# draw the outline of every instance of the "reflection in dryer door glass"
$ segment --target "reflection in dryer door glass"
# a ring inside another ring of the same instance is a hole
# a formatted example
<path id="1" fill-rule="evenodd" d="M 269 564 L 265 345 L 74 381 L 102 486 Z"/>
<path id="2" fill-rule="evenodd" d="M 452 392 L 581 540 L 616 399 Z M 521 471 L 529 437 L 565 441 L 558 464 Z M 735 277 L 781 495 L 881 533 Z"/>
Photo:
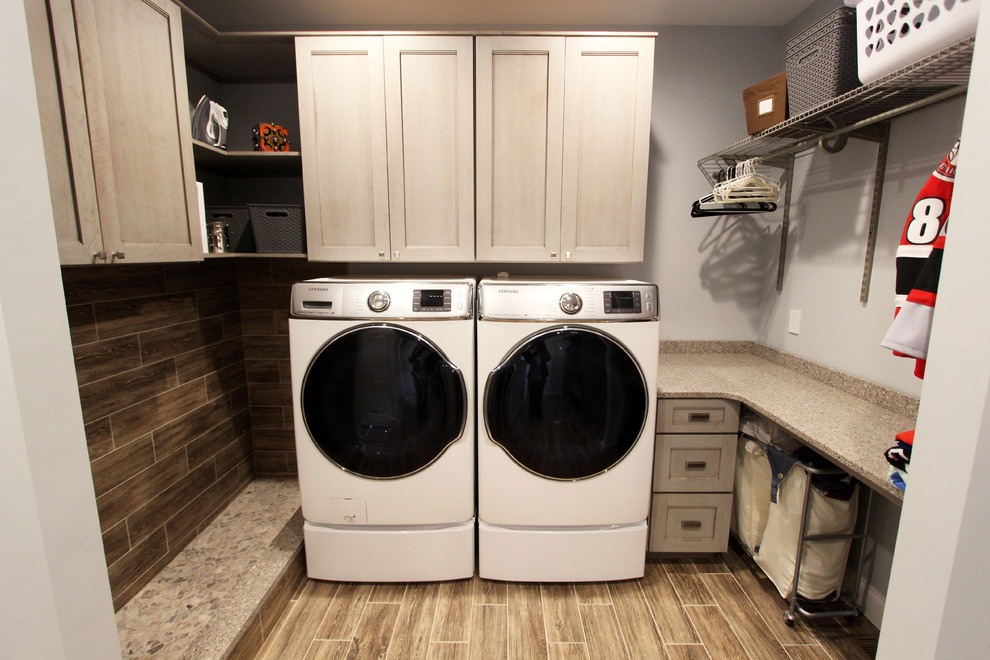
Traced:
<path id="1" fill-rule="evenodd" d="M 432 344 L 416 334 L 395 326 L 364 326 L 339 337 L 323 348 L 311 365 L 303 384 L 302 397 L 303 415 L 311 438 L 329 459 L 346 470 L 371 478 L 391 478 L 405 476 L 426 467 L 460 436 L 467 411 L 462 376 Z"/>
<path id="2" fill-rule="evenodd" d="M 486 422 L 492 439 L 520 464 L 536 474 L 555 479 L 579 479 L 595 475 L 617 464 L 634 445 L 641 433 L 647 412 L 647 387 L 637 366 L 625 350 L 610 338 L 593 331 L 568 328 L 554 330 L 528 340 L 491 373 L 485 395 Z"/>

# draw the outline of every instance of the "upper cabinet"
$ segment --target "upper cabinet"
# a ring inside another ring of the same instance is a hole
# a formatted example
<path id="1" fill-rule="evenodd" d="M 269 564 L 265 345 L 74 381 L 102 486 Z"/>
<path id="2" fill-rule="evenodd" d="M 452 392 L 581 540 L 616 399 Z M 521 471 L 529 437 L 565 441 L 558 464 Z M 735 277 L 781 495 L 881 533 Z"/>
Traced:
<path id="1" fill-rule="evenodd" d="M 473 77 L 472 38 L 463 36 L 346 36 L 338 37 L 300 37 L 295 41 L 308 253 L 311 259 L 347 261 L 472 261 L 474 256 Z"/>
<path id="2" fill-rule="evenodd" d="M 477 259 L 484 261 L 557 261 L 560 257 L 562 144 L 564 115 L 564 37 L 493 36 L 476 38 L 477 156 Z"/>
<path id="3" fill-rule="evenodd" d="M 58 85 L 62 117 L 47 126 L 45 140 L 53 193 L 61 261 L 66 264 L 105 262 L 158 262 L 202 259 L 202 254 L 186 87 L 180 9 L 169 0 L 106 0 L 99 2 L 51 0 L 48 5 L 51 39 L 48 48 L 57 70 L 39 78 L 39 87 Z M 31 37 L 37 37 L 44 26 L 35 21 Z"/>
<path id="4" fill-rule="evenodd" d="M 654 37 L 557 37 L 500 36 L 477 38 L 476 84 L 477 90 L 477 260 L 482 261 L 506 261 L 634 262 L 643 260 L 650 123 L 652 100 Z"/>

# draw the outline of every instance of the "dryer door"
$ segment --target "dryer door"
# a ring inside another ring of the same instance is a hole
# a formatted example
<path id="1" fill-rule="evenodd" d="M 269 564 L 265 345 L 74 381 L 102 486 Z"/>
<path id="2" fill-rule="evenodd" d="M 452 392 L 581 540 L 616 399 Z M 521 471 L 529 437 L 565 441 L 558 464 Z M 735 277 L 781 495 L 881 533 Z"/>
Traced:
<path id="1" fill-rule="evenodd" d="M 404 328 L 387 324 L 357 326 L 335 337 L 321 349 L 310 365 L 302 385 L 301 400 L 303 417 L 310 437 L 327 458 L 345 470 L 370 478 L 397 478 L 419 471 L 437 459 L 463 432 L 467 417 L 466 391 L 462 374 L 431 341 Z"/>
<path id="2" fill-rule="evenodd" d="M 514 348 L 490 375 L 486 386 L 484 405 L 485 421 L 490 437 L 518 463 L 535 474 L 553 479 L 574 480 L 594 476 L 618 464 L 632 448 L 642 433 L 648 411 L 648 389 L 641 370 L 624 347 L 608 335 L 591 329 L 559 326 L 531 336 Z"/>

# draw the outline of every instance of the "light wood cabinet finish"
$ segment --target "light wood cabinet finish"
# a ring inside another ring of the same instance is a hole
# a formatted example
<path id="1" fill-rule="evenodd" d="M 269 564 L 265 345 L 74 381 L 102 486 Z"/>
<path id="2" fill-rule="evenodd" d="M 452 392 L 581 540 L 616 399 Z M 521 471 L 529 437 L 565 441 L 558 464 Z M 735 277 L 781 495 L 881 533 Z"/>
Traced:
<path id="1" fill-rule="evenodd" d="M 390 254 L 387 157 L 385 120 L 385 83 L 383 42 L 381 37 L 310 37 L 296 39 L 296 54 L 300 123 L 300 147 L 302 156 L 308 251 L 310 259 L 352 261 L 388 260 Z"/>
<path id="2" fill-rule="evenodd" d="M 560 239 L 560 181 L 562 162 L 564 79 L 564 37 L 477 37 L 476 48 L 477 257 L 478 261 L 559 261 Z"/>
<path id="3" fill-rule="evenodd" d="M 477 90 L 477 260 L 482 261 L 545 261 L 630 262 L 643 260 L 654 41 L 653 37 L 503 36 L 477 38 L 476 86 Z"/>
<path id="4" fill-rule="evenodd" d="M 561 229 L 561 246 L 564 261 L 601 262 L 643 261 L 654 49 L 654 39 L 639 37 L 567 37 L 566 44 Z"/>
<path id="5" fill-rule="evenodd" d="M 392 261 L 471 261 L 474 255 L 473 38 L 464 36 L 385 36 L 386 107 L 388 142 L 389 201 Z"/>
<path id="6" fill-rule="evenodd" d="M 733 489 L 735 452 L 738 437 L 732 434 L 658 434 L 656 440 L 653 492 L 727 492 Z"/>
<path id="7" fill-rule="evenodd" d="M 471 37 L 443 36 L 297 37 L 296 49 L 308 251 L 311 259 L 358 261 L 472 261 L 474 247 L 473 88 Z"/>
<path id="8" fill-rule="evenodd" d="M 25 6 L 28 23 L 49 183 L 60 261 L 65 264 L 91 263 L 94 255 L 103 249 L 85 108 L 85 104 L 70 0 L 26 0 Z M 77 109 L 70 113 L 63 112 L 63 100 L 65 107 Z M 49 10 L 54 19 L 49 21 Z"/>
<path id="9" fill-rule="evenodd" d="M 201 260 L 202 250 L 189 121 L 180 10 L 168 0 L 104 0 L 100 2 L 50 1 L 51 25 L 62 98 L 68 166 L 55 168 L 58 179 L 68 175 L 77 217 L 58 211 L 56 225 L 62 263 L 93 263 L 94 253 L 105 252 L 108 261 L 147 262 Z M 66 202 L 60 197 L 55 204 L 57 209 Z"/>
<path id="10" fill-rule="evenodd" d="M 738 432 L 740 406 L 739 402 L 725 399 L 659 399 L 657 414 L 657 433 L 695 433 L 702 434 L 734 433 Z"/>
<path id="11" fill-rule="evenodd" d="M 660 399 L 658 403 L 656 447 L 654 463 L 649 545 L 649 552 L 724 552 L 727 548 L 732 507 L 739 410 L 738 402 L 720 399 Z"/>

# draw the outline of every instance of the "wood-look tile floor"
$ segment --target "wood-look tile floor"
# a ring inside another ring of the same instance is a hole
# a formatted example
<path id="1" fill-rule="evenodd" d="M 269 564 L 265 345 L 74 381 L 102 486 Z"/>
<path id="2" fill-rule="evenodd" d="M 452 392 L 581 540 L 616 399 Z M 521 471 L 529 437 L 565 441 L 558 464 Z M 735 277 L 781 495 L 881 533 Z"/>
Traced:
<path id="1" fill-rule="evenodd" d="M 874 658 L 878 631 L 864 619 L 799 619 L 795 627 L 787 627 L 782 620 L 786 602 L 749 558 L 733 550 L 712 558 L 650 560 L 643 579 L 608 583 L 545 584 L 507 583 L 478 579 L 436 583 L 392 584 L 340 583 L 304 580 L 257 658 L 266 660 L 372 658 L 391 660 L 501 659 L 596 660 L 669 658 L 673 660 L 716 659 L 786 660 L 855 659 Z"/>

